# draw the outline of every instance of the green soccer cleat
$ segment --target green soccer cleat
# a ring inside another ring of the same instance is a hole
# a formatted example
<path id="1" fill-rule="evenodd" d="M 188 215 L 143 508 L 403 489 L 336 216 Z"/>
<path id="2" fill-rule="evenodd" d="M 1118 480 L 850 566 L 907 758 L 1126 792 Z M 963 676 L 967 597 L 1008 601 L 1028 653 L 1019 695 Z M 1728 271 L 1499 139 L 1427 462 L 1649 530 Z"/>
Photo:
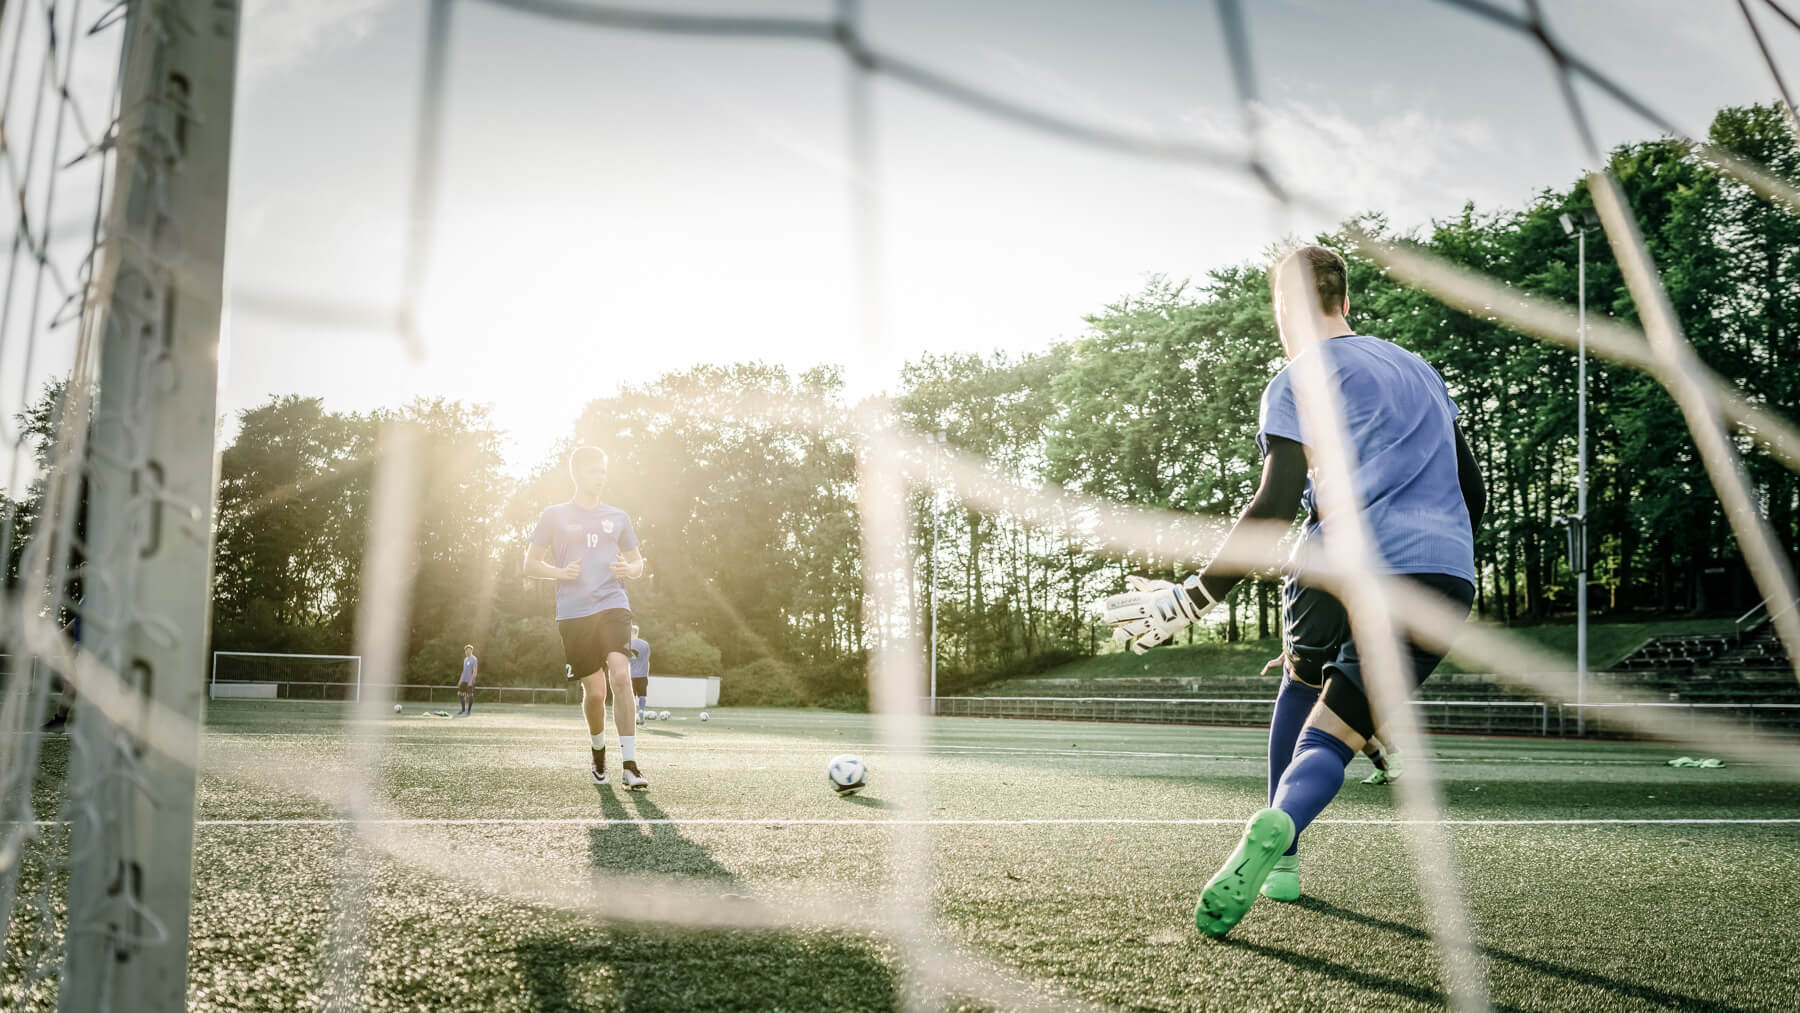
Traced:
<path id="1" fill-rule="evenodd" d="M 1261 895 L 1275 901 L 1286 902 L 1296 901 L 1300 895 L 1299 874 L 1299 856 L 1295 855 L 1282 855 L 1278 858 L 1260 890 Z"/>
<path id="2" fill-rule="evenodd" d="M 1398 776 L 1394 771 L 1377 769 L 1368 777 L 1362 780 L 1361 784 L 1370 785 L 1388 785 Z"/>
<path id="3" fill-rule="evenodd" d="M 1291 817 L 1280 809 L 1263 809 L 1250 818 L 1238 846 L 1204 889 L 1195 911 L 1195 925 L 1201 932 L 1221 938 L 1243 917 L 1284 852 L 1293 841 L 1296 833 Z"/>

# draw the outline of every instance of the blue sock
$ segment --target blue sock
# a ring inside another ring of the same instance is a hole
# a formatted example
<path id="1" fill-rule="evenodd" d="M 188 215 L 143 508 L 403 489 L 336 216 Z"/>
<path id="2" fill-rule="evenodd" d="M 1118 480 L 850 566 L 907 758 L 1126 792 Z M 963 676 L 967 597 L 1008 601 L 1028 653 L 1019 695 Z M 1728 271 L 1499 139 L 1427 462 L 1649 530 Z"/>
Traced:
<path id="1" fill-rule="evenodd" d="M 1281 779 L 1272 802 L 1272 807 L 1281 809 L 1293 819 L 1297 835 L 1319 815 L 1342 787 L 1345 771 L 1354 754 L 1349 745 L 1317 728 L 1308 728 L 1300 735 L 1293 758 Z"/>
<path id="2" fill-rule="evenodd" d="M 1321 690 L 1283 675 L 1269 730 L 1268 749 L 1268 804 L 1273 806 L 1277 788 L 1294 755 L 1296 744 L 1306 720 L 1320 694 Z M 1286 854 L 1291 855 L 1297 853 L 1298 834 Z"/>

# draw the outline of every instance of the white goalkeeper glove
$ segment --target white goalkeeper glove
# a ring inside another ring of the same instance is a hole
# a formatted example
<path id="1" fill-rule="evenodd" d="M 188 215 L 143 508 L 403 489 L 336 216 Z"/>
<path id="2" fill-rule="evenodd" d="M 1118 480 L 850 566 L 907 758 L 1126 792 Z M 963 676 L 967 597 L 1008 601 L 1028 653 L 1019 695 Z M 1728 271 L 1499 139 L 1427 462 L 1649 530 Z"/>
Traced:
<path id="1" fill-rule="evenodd" d="M 1130 575 L 1126 580 L 1131 590 L 1111 596 L 1100 603 L 1104 620 L 1115 628 L 1115 635 L 1127 640 L 1131 650 L 1138 655 L 1172 639 L 1178 631 L 1198 621 L 1211 606 L 1216 604 L 1205 591 L 1197 576 L 1191 577 L 1182 585 Z"/>

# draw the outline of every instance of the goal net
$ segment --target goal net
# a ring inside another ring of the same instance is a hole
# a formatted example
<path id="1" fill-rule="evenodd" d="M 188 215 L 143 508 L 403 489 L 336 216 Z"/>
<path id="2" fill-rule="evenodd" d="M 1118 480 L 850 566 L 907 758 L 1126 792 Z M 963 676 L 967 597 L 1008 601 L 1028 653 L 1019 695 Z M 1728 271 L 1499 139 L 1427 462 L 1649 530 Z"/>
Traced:
<path id="1" fill-rule="evenodd" d="M 395 818 L 412 810 L 382 779 L 394 723 L 379 720 L 406 668 L 432 504 L 449 495 L 424 463 L 425 426 L 399 416 L 380 416 L 362 453 L 367 538 L 348 582 L 355 655 L 301 658 L 206 651 L 219 276 L 236 4 L 144 0 L 101 11 L 15 0 L 0 5 L 7 185 L 17 189 L 5 317 L 25 355 L 23 407 L 42 378 L 41 354 L 66 347 L 65 381 L 44 424 L 15 431 L 6 520 L 15 549 L 3 629 L 13 658 L 3 703 L 0 999 L 23 1008 L 178 1010 L 184 999 L 196 752 L 205 693 L 317 693 L 353 705 L 344 754 L 312 771 L 249 766 L 232 772 L 345 829 L 311 1001 L 334 1011 L 371 1006 L 382 878 L 432 877 L 473 895 L 552 910 L 587 924 L 778 932 L 797 926 L 879 940 L 907 1008 L 1088 1006 L 1071 984 L 1019 969 L 947 929 L 932 891 L 934 787 L 929 777 L 898 779 L 883 791 L 880 883 L 757 891 L 717 878 L 598 867 L 572 885 L 535 854 L 471 863 L 448 835 L 455 816 Z M 1208 560 L 1214 573 L 1268 575 L 1287 559 L 1289 525 L 1265 525 L 1221 555 L 1232 520 L 1218 498 L 1184 498 L 1201 470 L 1229 463 L 1148 429 L 1190 406 L 1108 416 L 1128 437 L 1070 449 L 984 438 L 961 401 L 881 397 L 899 343 L 892 305 L 905 285 L 884 264 L 885 228 L 907 205 L 883 180 L 883 109 L 912 102 L 1127 166 L 1224 175 L 1242 182 L 1277 222 L 1333 220 L 1356 267 L 1393 285 L 1391 316 L 1476 321 L 1512 354 L 1600 358 L 1672 399 L 1724 538 L 1738 546 L 1761 599 L 1800 599 L 1764 476 L 1800 470 L 1800 434 L 1783 406 L 1702 361 L 1666 285 L 1643 222 L 1591 128 L 1590 95 L 1602 94 L 1671 139 L 1722 188 L 1790 217 L 1800 208 L 1799 169 L 1691 136 L 1556 34 L 1533 2 L 1523 14 L 1478 0 L 1439 0 L 1471 25 L 1538 49 L 1582 147 L 1580 202 L 1595 218 L 1584 234 L 1616 261 L 1620 312 L 1591 318 L 1542 278 L 1394 234 L 1311 186 L 1280 157 L 1265 99 L 1281 81 L 1260 64 L 1245 3 L 1218 0 L 1218 54 L 1243 120 L 1225 139 L 1176 140 L 994 91 L 916 58 L 868 25 L 869 4 L 840 0 L 827 16 L 692 13 L 573 0 L 431 0 L 423 6 L 422 52 L 397 303 L 374 310 L 351 300 L 244 300 L 296 328 L 376 327 L 412 362 L 437 354 L 430 303 L 455 151 L 448 109 L 466 100 L 457 40 L 472 15 L 539 37 L 643 38 L 796 48 L 827 57 L 843 96 L 842 150 L 832 154 L 855 322 L 840 345 L 859 381 L 854 405 L 829 381 L 804 390 L 738 390 L 720 376 L 709 397 L 646 396 L 644 441 L 687 421 L 716 427 L 733 454 L 825 458 L 830 507 L 807 521 L 839 538 L 824 549 L 790 531 L 781 553 L 830 557 L 817 571 L 846 579 L 783 620 L 854 660 L 885 754 L 926 756 L 939 594 L 966 615 L 998 616 L 1010 644 L 1042 635 L 1026 612 L 1078 614 L 1133 574 L 1179 575 Z M 1405 639 L 1446 651 L 1537 701 L 1519 710 L 1538 735 L 1565 704 L 1604 728 L 1761 763 L 1781 779 L 1800 780 L 1800 744 L 1728 716 L 1683 711 L 1628 685 L 1577 686 L 1574 661 L 1382 573 L 1363 506 L 1352 494 L 1330 504 L 1336 526 L 1310 575 L 1347 606 L 1385 738 L 1411 759 L 1395 793 L 1450 1005 L 1486 1009 L 1488 982 L 1448 832 L 1424 717 L 1408 700 Z M 1296 360 L 1294 388 L 1323 487 L 1355 489 L 1343 402 L 1316 358 Z M 1117 345 L 1145 357 L 1086 392 L 1098 418 L 1145 373 L 1213 369 L 1199 356 L 1150 358 L 1138 329 L 1122 325 Z M 118 71 L 94 112 L 71 82 L 75 39 L 84 50 L 111 45 Z M 93 219 L 64 244 L 51 180 L 88 171 Z M 1037 434 L 1047 418 L 1021 369 L 989 424 Z M 1768 621 L 1780 670 L 1800 676 L 1800 610 L 1773 608 Z M 940 526 L 970 533 L 956 546 L 968 588 L 958 594 L 936 565 Z M 588 278 L 533 279 L 531 297 L 582 302 Z M 74 688 L 70 735 L 44 734 L 66 685 Z M 1161 447 L 1144 474 L 1122 475 L 1132 448 Z M 1309 279 L 1294 271 L 1275 298 L 1303 303 Z M 1059 615 L 1070 644 L 1107 631 Z M 1482 389 L 1487 412 L 1501 414 L 1517 391 Z M 1065 450 L 1081 460 L 1059 475 L 1047 463 Z M 1026 557 L 1060 559 L 1056 571 L 1033 571 Z M 678 443 L 658 461 L 689 467 Z M 1543 471 L 1566 480 L 1570 464 L 1547 460 Z M 798 680 L 775 664 L 768 685 Z M 720 622 L 749 622 L 725 603 Z"/>
<path id="2" fill-rule="evenodd" d="M 226 189 L 237 20 L 236 2 L 181 0 L 92 3 L 0 2 L 0 186 L 8 196 L 0 225 L 0 384 L 7 483 L 0 493 L 0 542 L 8 551 L 0 650 L 9 655 L 0 720 L 0 1008 L 69 1010 L 182 1009 L 185 999 L 195 781 L 205 684 L 215 416 Z"/>

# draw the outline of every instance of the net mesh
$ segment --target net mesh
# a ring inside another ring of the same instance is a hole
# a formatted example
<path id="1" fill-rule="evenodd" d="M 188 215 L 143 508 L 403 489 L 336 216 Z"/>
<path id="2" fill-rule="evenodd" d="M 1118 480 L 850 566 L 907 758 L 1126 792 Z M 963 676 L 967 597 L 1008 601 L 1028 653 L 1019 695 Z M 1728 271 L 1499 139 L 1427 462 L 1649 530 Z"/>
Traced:
<path id="1" fill-rule="evenodd" d="M 50 710 L 49 670 L 77 672 L 57 622 L 74 603 L 66 578 L 82 440 L 67 435 L 99 373 L 88 331 L 108 295 L 93 277 L 104 222 L 98 212 L 62 266 L 54 255 L 52 180 L 76 150 L 85 169 L 104 163 L 106 129 L 67 148 L 60 126 L 116 120 L 81 114 L 70 87 L 71 40 L 118 36 L 118 10 L 80 20 L 78 4 L 8 3 L 4 155 L 18 197 L 2 326 L 17 320 L 27 358 L 65 329 L 75 349 L 55 449 L 32 466 L 28 431 L 13 432 L 7 530 L 31 521 L 8 614 L 11 652 L 0 780 L 9 823 L 0 859 L 7 998 L 23 1006 L 50 1002 L 66 930 L 57 898 L 73 813 L 96 804 L 88 786 L 60 781 L 54 799 L 33 790 L 34 774 L 55 752 L 35 730 Z M 400 423 L 383 432 L 357 625 L 365 688 L 362 710 L 341 777 L 252 769 L 242 775 L 318 800 L 356 822 L 334 895 L 323 1005 L 358 1009 L 366 965 L 370 864 L 380 857 L 501 896 L 599 919 L 695 928 L 829 928 L 876 935 L 894 944 L 906 1005 L 928 1009 L 955 995 L 999 1006 L 1082 1006 L 1082 1000 L 951 945 L 933 920 L 929 786 L 921 777 L 896 788 L 880 905 L 821 890 L 751 900 L 676 877 L 591 875 L 579 889 L 524 860 L 472 867 L 452 860 L 441 830 L 395 821 L 376 781 L 386 725 L 373 719 L 401 678 L 420 477 L 411 471 L 417 434 Z M 504 8 L 561 28 L 808 43 L 839 51 L 848 85 L 850 204 L 862 368 L 879 371 L 889 355 L 881 260 L 876 81 L 1064 142 L 1135 159 L 1234 174 L 1258 185 L 1276 212 L 1342 217 L 1351 211 L 1282 179 L 1266 151 L 1251 25 L 1237 0 L 1216 3 L 1245 135 L 1239 147 L 1147 137 L 996 95 L 883 48 L 863 32 L 857 0 L 841 0 L 831 18 L 678 14 L 565 0 L 432 0 L 426 24 L 403 301 L 389 312 L 287 301 L 253 307 L 304 322 L 385 321 L 415 355 L 430 354 L 418 307 L 428 275 L 452 63 L 453 12 L 468 4 Z M 1410 287 L 1524 335 L 1602 356 L 1651 376 L 1673 396 L 1763 598 L 1782 603 L 1800 598 L 1789 563 L 1763 516 L 1741 457 L 1746 447 L 1800 470 L 1800 432 L 1777 411 L 1699 361 L 1594 136 L 1582 89 L 1594 90 L 1675 138 L 1673 122 L 1558 36 L 1534 0 L 1520 13 L 1478 0 L 1438 0 L 1480 24 L 1527 39 L 1544 54 L 1591 167 L 1586 183 L 1643 325 L 1593 319 L 1581 336 L 1572 309 L 1371 232 L 1351 232 L 1359 253 Z M 910 577 L 910 506 L 921 491 L 946 492 L 963 508 L 1011 518 L 1110 559 L 1213 560 L 1214 571 L 1263 572 L 1281 563 L 1285 524 L 1218 558 L 1230 519 L 1160 511 L 1037 487 L 1001 464 L 945 447 L 876 399 L 847 414 L 820 405 L 746 398 L 729 410 L 857 444 L 864 644 L 870 649 L 868 676 L 883 747 L 903 755 L 923 748 L 921 603 Z M 1348 602 L 1390 738 L 1415 760 L 1397 786 L 1449 997 L 1459 1009 L 1488 1008 L 1487 983 L 1474 945 L 1419 709 L 1406 705 L 1398 639 L 1405 634 L 1473 661 L 1543 701 L 1527 720 L 1550 723 L 1549 708 L 1569 703 L 1568 660 L 1499 629 L 1466 626 L 1461 612 L 1407 584 L 1373 575 L 1369 534 L 1358 520 L 1340 529 L 1315 577 Z M 1643 693 L 1597 685 L 1584 702 L 1606 726 L 1756 761 L 1800 779 L 1800 746 L 1739 716 L 1672 711 Z M 1690 137 L 1693 153 L 1772 204 L 1800 209 L 1800 192 L 1764 168 Z M 1345 443 L 1342 410 L 1324 376 L 1297 376 L 1303 411 L 1325 449 Z M 1738 0 L 1791 124 L 1795 111 L 1764 35 L 1774 21 L 1800 31 L 1800 24 L 1775 0 Z M 114 655 L 84 639 L 92 655 L 81 686 L 103 701 L 127 683 Z M 1800 609 L 1770 614 L 1789 668 L 1800 678 Z M 144 741 L 176 743 L 197 734 L 190 719 L 156 714 L 143 728 Z M 1110 715 L 1150 721 L 1170 707 L 1225 706 L 1229 701 L 1158 701 L 1128 715 Z M 45 154 L 33 148 L 40 109 L 56 110 Z M 14 269 L 32 296 L 14 304 Z M 1359 517 L 1354 498 L 1335 505 L 1340 516 Z M 1347 471 L 1323 484 L 1350 489 Z"/>

